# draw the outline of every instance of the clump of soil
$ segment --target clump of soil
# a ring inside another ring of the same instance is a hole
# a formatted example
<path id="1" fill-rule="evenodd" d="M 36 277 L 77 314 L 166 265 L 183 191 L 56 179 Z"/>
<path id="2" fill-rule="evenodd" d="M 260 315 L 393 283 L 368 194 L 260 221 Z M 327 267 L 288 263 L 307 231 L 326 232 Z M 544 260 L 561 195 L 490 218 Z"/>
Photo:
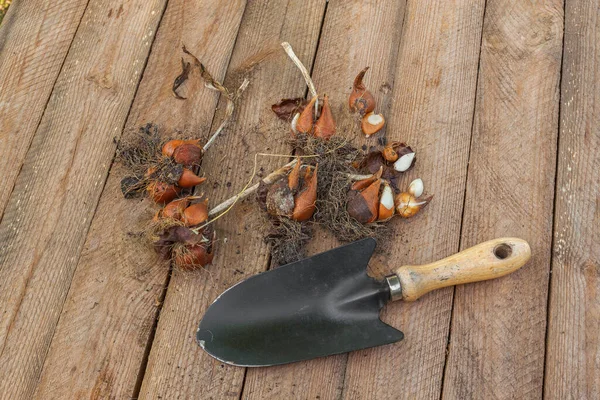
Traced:
<path id="1" fill-rule="evenodd" d="M 344 138 L 340 136 L 335 136 L 326 141 L 312 136 L 299 134 L 291 142 L 296 154 L 300 156 L 303 164 L 316 166 L 318 163 L 318 170 L 316 212 L 310 220 L 305 222 L 298 222 L 285 217 L 273 217 L 269 219 L 271 225 L 264 241 L 270 245 L 274 264 L 281 265 L 300 260 L 306 257 L 305 247 L 312 237 L 313 230 L 312 225 L 316 224 L 333 233 L 336 238 L 342 242 L 349 242 L 372 236 L 380 241 L 387 236 L 389 230 L 386 224 L 376 222 L 368 224 L 362 224 L 352 217 L 347 210 L 347 205 L 349 189 L 353 181 L 352 176 L 361 172 L 355 168 L 365 156 L 363 151 L 355 147 Z M 268 186 L 264 185 L 257 192 L 258 203 L 266 210 L 265 203 Z"/>
<path id="2" fill-rule="evenodd" d="M 361 224 L 349 214 L 346 208 L 349 188 L 353 181 L 351 175 L 363 172 L 353 167 L 354 163 L 364 157 L 364 152 L 355 147 L 344 138 L 339 136 L 334 136 L 327 142 L 311 136 L 299 135 L 292 143 L 298 153 L 305 155 L 314 155 L 314 158 L 308 158 L 306 163 L 319 163 L 319 174 L 317 194 L 317 210 L 314 217 L 315 222 L 332 232 L 341 242 L 349 242 L 368 237 L 383 239 L 386 229 L 386 225 L 382 223 Z"/>
<path id="3" fill-rule="evenodd" d="M 273 263 L 278 266 L 294 262 L 306 258 L 306 254 L 305 247 L 312 238 L 313 230 L 310 224 L 299 222 L 286 218 L 270 218 L 271 228 L 264 240 L 270 246 L 272 259 Z"/>

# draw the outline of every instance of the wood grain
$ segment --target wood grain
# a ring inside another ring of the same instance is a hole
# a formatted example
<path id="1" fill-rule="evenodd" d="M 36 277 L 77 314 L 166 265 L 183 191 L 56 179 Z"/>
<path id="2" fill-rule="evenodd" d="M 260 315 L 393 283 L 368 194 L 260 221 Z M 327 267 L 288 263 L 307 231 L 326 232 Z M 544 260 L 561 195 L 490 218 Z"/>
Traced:
<path id="1" fill-rule="evenodd" d="M 430 291 L 437 290 L 445 287 L 499 278 L 520 268 L 530 259 L 531 253 L 529 245 L 526 241 L 516 238 L 497 238 L 479 244 L 438 261 L 422 265 L 404 265 L 393 271 L 400 280 L 402 301 L 414 301 Z"/>
<path id="2" fill-rule="evenodd" d="M 80 21 L 89 0 L 78 0 L 66 2 L 49 0 L 33 0 L 31 1 L 15 1 L 11 6 L 0 27 L 0 177 L 0 221 L 34 134 L 37 128 Z"/>
<path id="3" fill-rule="evenodd" d="M 255 152 L 287 154 L 289 150 L 286 140 L 289 136 L 289 127 L 276 119 L 269 106 L 282 98 L 303 96 L 305 84 L 298 70 L 287 58 L 280 45 L 283 40 L 289 41 L 299 58 L 309 66 L 314 56 L 325 4 L 323 0 L 306 2 L 249 2 L 245 11 L 225 83 L 229 87 L 237 87 L 249 65 L 271 53 L 248 74 L 251 83 L 244 93 L 235 113 L 235 120 L 207 153 L 203 162 L 203 169 L 211 181 L 205 192 L 213 205 L 230 197 L 246 184 L 251 175 Z M 262 239 L 268 226 L 257 215 L 262 214 L 252 198 L 236 206 L 230 213 L 215 223 L 219 238 L 216 257 L 212 265 L 196 273 L 185 273 L 174 271 L 168 289 L 141 389 L 140 398 L 239 398 L 244 380 L 244 369 L 225 365 L 212 358 L 196 344 L 195 334 L 201 317 L 208 306 L 225 289 L 243 279 L 266 269 L 269 261 L 268 249 Z M 287 157 L 259 158 L 259 166 L 265 174 L 288 162 Z M 212 129 L 219 125 L 222 112 L 218 112 Z"/>
<path id="4" fill-rule="evenodd" d="M 120 179 L 127 173 L 117 162 L 112 168 L 104 190 L 53 339 L 36 394 L 36 398 L 137 398 L 138 376 L 144 372 L 144 362 L 152 337 L 152 332 L 169 271 L 168 266 L 139 238 L 130 234 L 143 230 L 156 207 L 145 201 L 123 199 L 120 189 Z M 203 55 L 203 60 L 218 80 L 224 76 L 231 54 L 245 5 L 244 1 L 222 3 L 217 0 L 208 2 L 178 0 L 169 2 L 159 27 L 152 51 L 128 119 L 122 140 L 131 140 L 138 132 L 137 128 L 149 122 L 157 124 L 163 137 L 172 137 L 180 134 L 205 136 L 211 123 L 219 94 L 203 87 L 197 76 L 191 75 L 188 83 L 179 90 L 189 98 L 184 101 L 175 99 L 171 92 L 173 80 L 181 71 L 181 43 L 185 43 L 190 50 Z"/>
<path id="5" fill-rule="evenodd" d="M 600 176 L 598 167 L 600 163 L 600 135 L 598 129 L 600 119 L 599 96 L 598 91 L 600 22 L 597 18 L 598 1 L 566 1 L 565 29 L 561 94 L 560 124 L 554 226 L 554 240 L 548 325 L 545 388 L 544 394 L 546 399 L 600 399 L 600 247 Z"/>
<path id="6" fill-rule="evenodd" d="M 370 66 L 365 82 L 373 93 L 378 103 L 377 111 L 386 113 L 390 105 L 390 93 L 404 14 L 404 1 L 385 1 L 375 2 L 353 1 L 331 1 L 328 5 L 312 76 L 319 93 L 329 95 L 339 135 L 347 136 L 355 145 L 376 145 L 377 138 L 366 140 L 357 127 L 353 116 L 348 114 L 347 101 L 355 75 L 366 66 Z M 252 368 L 247 371 L 243 399 L 318 398 L 339 398 L 343 389 L 346 354 L 286 365 L 263 368 Z M 308 254 L 315 254 L 337 247 L 340 243 L 324 230 L 318 230 L 308 248 Z"/>
<path id="7" fill-rule="evenodd" d="M 532 259 L 525 267 L 501 279 L 456 287 L 447 365 L 445 371 L 443 398 L 466 399 L 492 398 L 497 399 L 540 398 L 542 394 L 547 297 L 551 238 L 558 111 L 559 82 L 563 25 L 563 1 L 546 1 L 535 3 L 502 0 L 487 2 L 474 124 L 462 234 L 461 248 L 466 248 L 482 240 L 504 235 L 517 236 L 529 241 L 532 251 Z"/>
<path id="8" fill-rule="evenodd" d="M 475 96 L 481 32 L 483 21 L 484 1 L 458 1 L 454 2 L 408 1 L 395 74 L 388 124 L 388 140 L 406 140 L 416 151 L 416 165 L 405 176 L 402 184 L 406 187 L 415 177 L 423 178 L 426 193 L 435 194 L 431 204 L 410 220 L 392 220 L 395 233 L 383 252 L 372 259 L 370 267 L 373 274 L 382 277 L 398 266 L 407 263 L 428 263 L 450 255 L 458 251 L 462 209 Z M 443 289 L 431 293 L 413 303 L 399 302 L 388 304 L 382 312 L 382 319 L 405 333 L 405 340 L 393 345 L 355 352 L 349 355 L 343 397 L 351 399 L 360 398 L 375 398 L 438 399 L 440 394 L 452 300 L 452 289 Z"/>
<path id="9" fill-rule="evenodd" d="M 7 399 L 31 398 L 37 382 L 95 210 L 124 124 L 159 21 L 165 4 L 163 0 L 134 0 L 115 9 L 112 1 L 95 1 L 87 8 L 24 162 L 0 226 L 0 299 L 2 317 L 0 323 L 0 391 Z"/>

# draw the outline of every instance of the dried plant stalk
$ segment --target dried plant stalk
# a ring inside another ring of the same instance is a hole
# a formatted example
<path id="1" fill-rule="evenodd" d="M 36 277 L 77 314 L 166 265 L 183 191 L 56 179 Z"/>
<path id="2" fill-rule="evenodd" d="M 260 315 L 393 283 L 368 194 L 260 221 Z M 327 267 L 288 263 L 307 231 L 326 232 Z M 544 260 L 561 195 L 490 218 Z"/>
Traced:
<path id="1" fill-rule="evenodd" d="M 227 103 L 225 117 L 220 125 L 203 147 L 203 151 L 207 151 L 221 133 L 230 120 L 235 108 L 235 103 L 249 84 L 249 80 L 245 78 L 241 85 L 235 92 L 231 92 L 219 82 L 213 78 L 204 65 L 200 62 L 198 58 L 194 55 L 183 45 L 182 49 L 184 53 L 193 58 L 195 66 L 199 68 L 201 77 L 204 81 L 207 88 L 220 92 L 226 99 Z"/>
<path id="2" fill-rule="evenodd" d="M 281 44 L 287 54 L 294 63 L 297 66 L 305 80 L 310 92 L 312 97 L 318 96 L 314 83 L 307 69 L 299 59 L 294 52 L 291 46 L 288 42 L 284 42 Z M 315 103 L 315 110 L 318 110 L 318 98 Z"/>
<path id="3" fill-rule="evenodd" d="M 215 207 L 209 211 L 209 217 L 212 217 L 223 212 L 234 205 L 237 202 L 246 198 L 257 191 L 261 183 L 258 183 L 242 191 L 238 194 L 226 200 Z M 278 178 L 284 175 L 297 163 L 297 158 L 289 163 L 281 167 L 275 171 L 271 173 L 261 180 L 263 184 L 271 184 L 275 182 Z"/>

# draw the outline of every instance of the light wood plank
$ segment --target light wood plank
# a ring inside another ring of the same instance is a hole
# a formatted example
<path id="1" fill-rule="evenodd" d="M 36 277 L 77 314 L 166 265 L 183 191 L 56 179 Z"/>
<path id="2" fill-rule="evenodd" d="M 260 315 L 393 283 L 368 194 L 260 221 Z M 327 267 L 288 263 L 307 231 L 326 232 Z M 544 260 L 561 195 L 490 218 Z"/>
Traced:
<path id="1" fill-rule="evenodd" d="M 124 199 L 120 190 L 120 180 L 126 172 L 116 163 L 112 169 L 102 196 L 53 339 L 36 394 L 38 399 L 59 398 L 131 398 L 137 396 L 138 375 L 143 374 L 143 365 L 169 270 L 167 265 L 158 259 L 154 252 L 138 239 L 132 237 L 127 233 L 141 230 L 152 214 L 153 206 L 146 200 L 142 202 Z M 175 99 L 171 92 L 173 80 L 180 72 L 181 42 L 194 52 L 203 55 L 203 61 L 219 80 L 225 74 L 245 6 L 245 0 L 223 3 L 219 0 L 209 2 L 174 0 L 169 3 L 161 22 L 154 45 L 126 125 L 123 139 L 137 134 L 137 127 L 152 121 L 159 125 L 162 137 L 171 137 L 180 132 L 196 132 L 200 135 L 208 134 L 219 94 L 202 86 L 197 76 L 192 76 L 188 84 L 180 89 L 189 99 L 185 101 Z"/>
<path id="2" fill-rule="evenodd" d="M 331 1 L 328 6 L 312 76 L 318 91 L 329 96 L 338 127 L 350 126 L 347 101 L 355 75 L 366 66 L 371 66 L 365 80 L 379 103 L 377 109 L 387 117 L 389 113 L 393 79 L 404 15 L 404 1 L 391 0 L 373 3 L 361 1 Z M 343 389 L 347 354 L 334 356 L 287 365 L 248 369 L 243 395 L 243 399 L 318 398 L 339 398 Z M 309 245 L 308 254 L 316 254 L 336 247 L 341 244 L 327 232 L 319 230 Z M 349 139 L 357 145 L 376 145 L 376 138 L 365 140 L 363 135 L 357 132 Z M 339 130 L 338 135 L 347 135 L 350 133 Z"/>
<path id="3" fill-rule="evenodd" d="M 563 1 L 551 0 L 533 3 L 518 1 L 499 0 L 487 2 L 477 96 L 476 112 L 470 160 L 461 245 L 462 250 L 484 240 L 502 236 L 520 237 L 531 243 L 532 260 L 517 272 L 496 280 L 456 287 L 447 365 L 445 371 L 443 397 L 450 399 L 510 399 L 541 398 L 542 392 L 547 293 L 550 255 L 558 110 L 558 97 L 563 25 Z"/>
<path id="4" fill-rule="evenodd" d="M 600 23 L 597 12 L 599 5 L 597 1 L 566 1 L 566 9 L 561 96 L 561 113 L 555 210 L 554 219 L 554 242 L 549 310 L 545 387 L 545 399 L 600 399 L 600 247 L 600 172 L 600 134 L 598 128 L 600 120 L 600 96 L 598 92 Z"/>
<path id="5" fill-rule="evenodd" d="M 165 0 L 133 0 L 116 8 L 112 0 L 93 1 L 86 10 L 23 165 L 0 226 L 0 301 L 2 305 L 0 325 L 0 393 L 11 399 L 31 398 L 35 388 L 95 210 L 125 121 L 165 5 Z"/>
<path id="6" fill-rule="evenodd" d="M 226 132 L 208 152 L 203 162 L 203 168 L 213 185 L 205 189 L 213 204 L 234 194 L 246 184 L 252 170 L 254 154 L 260 152 L 288 154 L 290 149 L 285 140 L 289 137 L 289 130 L 273 116 L 270 106 L 282 98 L 303 96 L 306 87 L 298 70 L 287 58 L 280 46 L 281 41 L 288 40 L 300 58 L 309 66 L 314 55 L 325 5 L 323 0 L 304 2 L 250 2 L 246 9 L 228 72 L 227 86 L 237 86 L 240 82 L 240 71 L 258 55 L 273 51 L 275 55 L 256 67 L 249 77 L 251 82 L 244 94 L 236 112 L 235 122 L 226 128 Z M 218 295 L 234 283 L 266 269 L 269 258 L 268 249 L 262 240 L 266 228 L 256 216 L 261 213 L 252 198 L 246 203 L 239 205 L 215 224 L 220 239 L 214 263 L 204 271 L 190 274 L 175 271 L 171 279 L 141 389 L 140 398 L 239 398 L 244 378 L 244 369 L 222 364 L 209 356 L 196 344 L 195 335 L 198 323 L 207 307 Z M 260 158 L 259 164 L 266 173 L 287 162 L 286 158 Z M 221 113 L 217 113 L 213 129 L 220 123 Z"/>
<path id="7" fill-rule="evenodd" d="M 372 269 L 379 276 L 388 274 L 401 265 L 428 263 L 450 255 L 458 250 L 461 219 L 474 108 L 481 33 L 483 22 L 484 1 L 455 1 L 451 2 L 419 1 L 408 1 L 397 66 L 388 129 L 389 139 L 407 141 L 417 152 L 417 162 L 414 169 L 407 173 L 404 180 L 405 187 L 414 179 L 421 176 L 425 184 L 426 191 L 435 195 L 430 205 L 412 220 L 395 220 L 396 237 L 385 252 L 373 260 Z M 452 301 L 452 288 L 431 292 L 413 303 L 391 303 L 383 310 L 382 319 L 405 332 L 405 339 L 397 344 L 351 353 L 346 372 L 344 398 L 375 398 L 438 399 L 440 394 Z"/>
<path id="8" fill-rule="evenodd" d="M 1 219 L 30 144 L 41 118 L 60 70 L 87 4 L 89 0 L 76 0 L 67 2 L 50 0 L 14 1 L 0 26 L 0 177 L 0 219 Z"/>

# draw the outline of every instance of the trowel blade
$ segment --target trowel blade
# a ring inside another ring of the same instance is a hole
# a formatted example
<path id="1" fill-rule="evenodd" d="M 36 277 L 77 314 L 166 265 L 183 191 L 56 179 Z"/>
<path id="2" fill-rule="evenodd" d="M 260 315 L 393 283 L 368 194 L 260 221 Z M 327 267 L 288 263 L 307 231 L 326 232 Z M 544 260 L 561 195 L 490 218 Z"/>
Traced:
<path id="1" fill-rule="evenodd" d="M 225 363 L 241 366 L 266 366 L 288 363 L 392 343 L 403 339 L 402 332 L 382 322 L 379 317 L 379 311 L 389 300 L 389 289 L 387 283 L 377 281 L 367 275 L 366 268 L 376 244 L 374 239 L 364 239 L 270 271 L 253 276 L 227 290 L 209 307 L 200 324 L 197 334 L 198 344 L 212 356 Z"/>

